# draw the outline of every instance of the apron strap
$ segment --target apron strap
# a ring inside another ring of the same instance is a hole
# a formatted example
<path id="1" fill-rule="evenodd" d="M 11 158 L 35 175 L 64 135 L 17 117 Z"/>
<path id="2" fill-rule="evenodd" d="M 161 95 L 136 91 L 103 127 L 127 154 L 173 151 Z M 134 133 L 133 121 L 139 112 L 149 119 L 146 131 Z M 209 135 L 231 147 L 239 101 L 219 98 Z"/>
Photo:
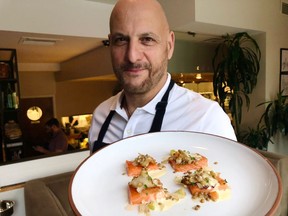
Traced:
<path id="1" fill-rule="evenodd" d="M 104 142 L 103 141 L 103 140 L 110 123 L 113 116 L 115 112 L 115 110 L 111 110 L 108 116 L 102 126 L 99 133 L 97 141 L 94 142 L 93 148 L 92 152 L 94 152 L 99 148 L 99 144 Z"/>
<path id="2" fill-rule="evenodd" d="M 174 82 L 172 79 L 169 84 L 168 88 L 162 98 L 160 102 L 158 102 L 155 108 L 156 109 L 156 113 L 150 130 L 149 133 L 152 132 L 159 132 L 161 129 L 162 124 L 165 112 L 166 112 L 166 107 L 168 103 L 168 99 L 170 91 L 173 87 L 174 86 Z M 111 110 L 105 121 L 102 126 L 99 133 L 98 138 L 94 143 L 92 152 L 94 152 L 99 149 L 107 145 L 108 144 L 103 143 L 103 140 L 105 135 L 113 116 L 116 111 L 115 110 Z"/>
<path id="3" fill-rule="evenodd" d="M 170 91 L 173 87 L 174 86 L 174 82 L 171 78 L 168 88 L 162 98 L 160 102 L 158 102 L 155 108 L 156 109 L 156 113 L 151 127 L 149 133 L 152 132 L 157 132 L 161 131 L 162 124 L 165 112 L 166 112 L 166 108 L 168 103 L 168 99 Z"/>

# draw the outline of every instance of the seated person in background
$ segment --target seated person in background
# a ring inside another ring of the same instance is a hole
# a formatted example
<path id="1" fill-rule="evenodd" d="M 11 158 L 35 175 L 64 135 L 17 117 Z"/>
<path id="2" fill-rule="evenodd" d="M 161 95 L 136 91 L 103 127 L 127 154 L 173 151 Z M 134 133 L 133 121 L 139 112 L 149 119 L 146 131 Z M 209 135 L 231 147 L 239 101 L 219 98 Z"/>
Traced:
<path id="1" fill-rule="evenodd" d="M 176 85 L 171 79 L 171 75 L 167 72 L 168 68 L 168 61 L 173 55 L 175 37 L 174 32 L 170 30 L 165 14 L 160 4 L 155 0 L 118 0 L 114 8 L 110 17 L 110 32 L 109 36 L 110 46 L 110 51 L 114 73 L 121 84 L 123 90 L 116 95 L 101 103 L 94 111 L 89 134 L 89 141 L 91 153 L 109 144 L 124 138 L 138 134 L 151 132 L 176 130 L 181 131 L 194 131 L 213 134 L 231 139 L 236 140 L 235 134 L 229 118 L 217 102 L 205 98 L 197 93 Z"/>
<path id="2" fill-rule="evenodd" d="M 68 148 L 68 140 L 66 135 L 63 131 L 58 120 L 55 118 L 53 118 L 48 121 L 45 123 L 46 131 L 50 136 L 49 144 L 48 145 L 48 149 L 45 148 L 41 146 L 35 146 L 35 148 L 34 149 L 39 152 L 46 154 L 50 154 L 61 153 L 66 152 Z"/>

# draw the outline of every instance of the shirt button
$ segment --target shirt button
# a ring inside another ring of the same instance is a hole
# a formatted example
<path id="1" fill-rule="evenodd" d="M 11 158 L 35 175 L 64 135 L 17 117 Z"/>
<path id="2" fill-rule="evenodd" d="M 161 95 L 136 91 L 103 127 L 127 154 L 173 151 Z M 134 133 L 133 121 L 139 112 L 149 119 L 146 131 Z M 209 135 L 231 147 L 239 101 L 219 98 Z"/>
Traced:
<path id="1" fill-rule="evenodd" d="M 127 130 L 127 134 L 130 135 L 132 134 L 132 132 L 129 128 L 129 130 Z"/>

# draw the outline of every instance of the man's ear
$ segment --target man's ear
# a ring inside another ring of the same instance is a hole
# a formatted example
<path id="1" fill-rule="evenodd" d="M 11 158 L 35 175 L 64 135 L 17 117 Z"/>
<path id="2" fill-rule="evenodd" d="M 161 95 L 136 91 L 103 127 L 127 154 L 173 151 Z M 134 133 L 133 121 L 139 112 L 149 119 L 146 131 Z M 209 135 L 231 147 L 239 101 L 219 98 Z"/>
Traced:
<path id="1" fill-rule="evenodd" d="M 168 59 L 170 60 L 172 58 L 174 50 L 175 42 L 175 35 L 173 31 L 170 31 L 169 34 L 167 42 L 168 44 L 167 43 L 168 49 Z"/>

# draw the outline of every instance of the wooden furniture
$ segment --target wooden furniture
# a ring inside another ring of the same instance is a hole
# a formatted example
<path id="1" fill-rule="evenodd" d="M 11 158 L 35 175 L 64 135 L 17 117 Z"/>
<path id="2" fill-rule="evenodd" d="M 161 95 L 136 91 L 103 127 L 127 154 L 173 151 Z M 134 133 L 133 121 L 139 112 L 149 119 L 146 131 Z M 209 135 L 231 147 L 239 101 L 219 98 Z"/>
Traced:
<path id="1" fill-rule="evenodd" d="M 0 137 L 1 144 L 0 157 L 0 162 L 4 162 L 13 160 L 17 160 L 21 158 L 23 151 L 22 133 L 19 124 L 19 102 L 20 92 L 18 74 L 17 60 L 16 49 L 0 49 L 0 132 L 1 130 Z"/>
<path id="2" fill-rule="evenodd" d="M 73 172 L 69 172 L 65 173 L 32 180 L 25 183 L 24 190 L 26 216 L 39 216 L 37 215 L 46 216 L 73 216 L 74 214 L 72 209 L 70 206 L 68 196 L 68 189 L 70 180 L 72 176 Z"/>

